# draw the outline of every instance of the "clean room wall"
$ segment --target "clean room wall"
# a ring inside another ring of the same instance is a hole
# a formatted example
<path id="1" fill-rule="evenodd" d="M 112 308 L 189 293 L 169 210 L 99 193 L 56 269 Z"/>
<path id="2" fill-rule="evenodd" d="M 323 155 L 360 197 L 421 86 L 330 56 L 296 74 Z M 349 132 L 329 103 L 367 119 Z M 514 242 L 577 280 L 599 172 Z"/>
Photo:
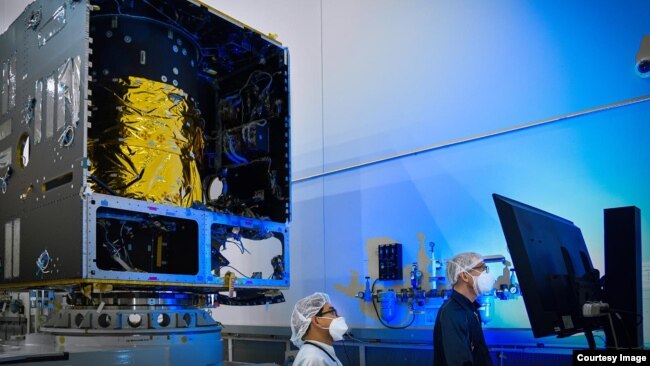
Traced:
<path id="1" fill-rule="evenodd" d="M 332 0 L 323 2 L 323 54 L 325 170 L 332 169 L 401 152 L 604 105 L 647 93 L 647 84 L 632 72 L 634 58 L 642 36 L 649 29 L 644 11 L 650 5 L 642 1 L 619 3 L 608 1 L 564 1 L 524 2 L 513 0 L 485 1 L 417 1 Z"/>
<path id="2" fill-rule="evenodd" d="M 366 243 L 399 242 L 404 245 L 404 265 L 417 261 L 422 242 L 435 241 L 438 258 L 449 258 L 456 252 L 471 249 L 487 255 L 508 255 L 505 242 L 491 196 L 495 192 L 523 201 L 574 221 L 582 230 L 591 251 L 594 266 L 603 270 L 602 236 L 603 208 L 636 205 L 644 212 L 650 209 L 650 192 L 645 188 L 650 181 L 650 169 L 638 169 L 650 165 L 650 155 L 644 145 L 650 135 L 650 124 L 638 122 L 650 114 L 650 102 L 587 116 L 438 150 L 404 159 L 398 159 L 326 177 L 325 186 L 325 234 L 329 252 L 347 254 L 328 259 L 338 264 L 326 266 L 326 288 L 345 304 L 346 316 L 355 324 L 378 327 L 377 322 L 364 311 L 368 305 L 348 296 L 364 289 L 359 283 L 367 273 L 376 279 L 377 271 L 373 268 L 366 272 L 365 258 L 376 253 L 366 251 Z M 494 318 L 487 326 L 491 328 L 529 328 L 522 300 L 496 301 Z M 502 267 L 497 263 L 490 266 L 498 276 Z M 405 284 L 399 287 L 408 287 L 408 277 L 405 272 Z M 650 230 L 645 218 L 643 230 Z M 426 325 L 421 318 L 415 325 Z"/>
<path id="3" fill-rule="evenodd" d="M 644 18 L 650 4 L 641 0 L 621 4 L 609 2 L 429 1 L 323 1 L 212 1 L 213 6 L 263 31 L 277 33 L 291 53 L 293 167 L 292 288 L 285 292 L 288 302 L 273 309 L 253 309 L 261 314 L 250 321 L 251 310 L 218 309 L 233 324 L 258 325 L 285 325 L 295 299 L 313 291 L 328 291 L 353 327 L 381 328 L 369 307 L 351 296 L 362 288 L 365 274 L 375 274 L 376 243 L 396 241 L 405 244 L 404 266 L 416 260 L 420 246 L 434 240 L 443 260 L 464 249 L 509 256 L 490 194 L 498 192 L 570 219 L 582 228 L 596 267 L 603 268 L 602 208 L 631 205 L 641 207 L 643 232 L 648 232 L 650 169 L 648 102 L 601 112 L 596 110 L 649 94 L 650 82 L 634 73 L 634 58 L 643 34 L 650 34 L 650 26 Z M 498 301 L 490 328 L 529 328 L 522 300 Z M 513 127 L 558 119 L 555 123 L 484 139 L 474 138 Z M 408 152 L 448 144 L 452 145 L 415 155 Z M 648 245 L 644 239 L 644 262 L 649 262 Z M 311 9 L 302 16 L 296 16 L 295 9 Z M 430 327 L 423 319 L 415 323 L 416 327 Z M 561 119 L 583 111 L 585 116 Z M 388 157 L 386 162 L 367 164 Z"/>
<path id="4" fill-rule="evenodd" d="M 21 14 L 25 7 L 33 1 L 27 0 L 0 0 L 0 34 L 4 32 L 11 24 L 17 16 Z"/>
<path id="5" fill-rule="evenodd" d="M 474 250 L 487 254 L 508 254 L 490 195 L 498 192 L 570 219 L 582 228 L 596 266 L 602 268 L 602 208 L 635 204 L 642 209 L 643 232 L 649 236 L 650 187 L 649 102 L 561 120 L 551 124 L 484 139 L 472 138 L 499 130 L 605 106 L 650 94 L 650 79 L 639 78 L 632 69 L 641 36 L 650 33 L 649 2 L 638 0 L 626 1 L 523 2 L 512 0 L 487 1 L 305 0 L 213 0 L 206 3 L 265 33 L 276 33 L 291 52 L 293 211 L 291 238 L 291 289 L 285 292 L 287 303 L 265 307 L 240 308 L 222 307 L 214 311 L 215 317 L 227 325 L 287 325 L 293 302 L 312 291 L 328 291 L 353 327 L 381 328 L 367 305 L 350 296 L 363 284 L 363 275 L 376 273 L 373 259 L 376 243 L 394 241 L 405 244 L 404 266 L 416 260 L 421 243 L 435 242 L 442 260 L 459 251 Z M 487 327 L 500 328 L 528 327 L 522 300 L 497 303 L 494 319 Z M 0 0 L 0 29 L 5 29 L 30 1 Z M 370 161 L 466 139 L 468 142 L 368 165 Z M 650 262 L 647 239 L 643 239 L 644 263 Z M 336 174 L 332 171 L 356 164 L 360 166 Z M 420 318 L 415 327 L 431 327 Z M 646 341 L 650 337 L 646 314 Z"/>

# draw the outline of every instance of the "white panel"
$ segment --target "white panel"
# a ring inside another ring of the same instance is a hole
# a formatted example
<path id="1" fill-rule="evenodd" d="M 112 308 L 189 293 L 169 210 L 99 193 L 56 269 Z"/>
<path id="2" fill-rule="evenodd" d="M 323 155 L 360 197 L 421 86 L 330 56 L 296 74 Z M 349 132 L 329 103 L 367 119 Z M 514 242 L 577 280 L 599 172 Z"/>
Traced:
<path id="1" fill-rule="evenodd" d="M 20 219 L 15 219 L 13 222 L 13 240 L 12 245 L 13 249 L 12 258 L 12 274 L 14 278 L 18 277 L 20 273 L 20 239 L 21 241 Z"/>
<path id="2" fill-rule="evenodd" d="M 5 230 L 4 247 L 5 251 L 4 256 L 5 260 L 4 261 L 4 278 L 7 279 L 12 278 L 12 259 L 13 239 L 13 223 L 10 221 L 5 223 Z"/>
<path id="3" fill-rule="evenodd" d="M 261 272 L 261 278 L 266 279 L 270 278 L 274 271 L 271 261 L 272 258 L 282 254 L 283 244 L 279 239 L 274 237 L 264 240 L 254 240 L 242 239 L 240 242 L 236 242 L 232 239 L 226 240 L 225 248 L 219 251 L 230 263 L 221 270 L 220 276 L 224 276 L 229 271 L 234 269 L 236 277 L 253 277 L 253 272 Z"/>

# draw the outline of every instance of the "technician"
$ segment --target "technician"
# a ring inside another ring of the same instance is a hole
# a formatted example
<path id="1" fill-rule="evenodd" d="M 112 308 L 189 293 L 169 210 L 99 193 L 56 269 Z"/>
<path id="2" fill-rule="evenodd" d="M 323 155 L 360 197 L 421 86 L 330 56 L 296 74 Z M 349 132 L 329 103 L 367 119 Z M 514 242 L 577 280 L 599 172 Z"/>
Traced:
<path id="1" fill-rule="evenodd" d="M 447 268 L 446 273 L 449 284 L 454 287 L 449 298 L 442 306 L 437 315 L 434 328 L 434 366 L 493 365 L 483 334 L 480 317 L 478 310 L 480 306 L 476 300 L 479 295 L 488 292 L 494 288 L 495 279 L 484 262 L 481 255 L 471 252 L 459 254 L 447 262 Z"/>
<path id="2" fill-rule="evenodd" d="M 329 296 L 324 293 L 317 292 L 299 300 L 295 305 L 291 317 L 292 341 L 294 345 L 300 349 L 294 361 L 292 366 L 343 366 L 336 355 L 332 345 L 334 341 L 342 340 L 344 335 L 348 328 L 343 317 L 338 316 L 337 310 L 331 305 Z"/>

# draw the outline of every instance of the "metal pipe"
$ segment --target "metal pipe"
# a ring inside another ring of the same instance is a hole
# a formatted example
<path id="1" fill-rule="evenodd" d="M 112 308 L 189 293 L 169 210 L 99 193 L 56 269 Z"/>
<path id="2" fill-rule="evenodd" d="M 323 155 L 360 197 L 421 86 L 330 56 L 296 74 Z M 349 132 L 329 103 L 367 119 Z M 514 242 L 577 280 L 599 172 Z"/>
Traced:
<path id="1" fill-rule="evenodd" d="M 364 162 L 354 164 L 294 179 L 291 183 L 298 183 L 321 177 L 327 176 L 360 168 L 376 164 L 398 159 L 436 150 L 461 144 L 480 140 L 543 125 L 557 122 L 572 118 L 617 108 L 643 102 L 650 100 L 650 94 L 642 96 L 608 104 L 602 106 L 584 110 L 559 116 L 540 120 L 511 127 L 497 130 L 464 138 L 452 140 L 445 142 L 403 152 Z"/>

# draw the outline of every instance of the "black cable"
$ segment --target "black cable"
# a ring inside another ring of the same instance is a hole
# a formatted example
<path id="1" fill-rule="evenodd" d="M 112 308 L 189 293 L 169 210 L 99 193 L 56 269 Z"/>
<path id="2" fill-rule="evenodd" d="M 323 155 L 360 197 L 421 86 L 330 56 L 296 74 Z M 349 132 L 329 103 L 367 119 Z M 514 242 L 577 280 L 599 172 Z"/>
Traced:
<path id="1" fill-rule="evenodd" d="M 230 268 L 234 270 L 244 277 L 245 278 L 252 278 L 244 274 L 240 271 L 234 267 L 230 265 L 227 265 L 220 268 Z"/>
<path id="2" fill-rule="evenodd" d="M 607 315 L 614 343 L 614 349 L 619 349 L 619 347 L 615 329 L 614 326 L 611 313 L 608 313 Z M 588 334 L 586 330 L 584 335 L 588 336 Z M 591 346 L 590 348 L 595 349 L 595 343 L 592 348 Z M 587 339 L 589 340 L 589 336 Z M 591 332 L 588 333 L 591 334 Z"/>
<path id="3" fill-rule="evenodd" d="M 632 341 L 632 339 L 630 335 L 626 325 L 622 318 L 618 312 L 614 312 L 615 318 L 617 318 L 619 321 L 624 332 L 626 339 L 629 345 Z M 612 329 L 612 332 L 614 332 L 614 329 Z"/>
<path id="4" fill-rule="evenodd" d="M 231 243 L 236 245 L 239 249 L 241 253 L 242 254 L 244 254 L 246 252 L 251 253 L 247 250 L 246 250 L 241 239 L 237 240 L 230 240 L 226 239 L 225 243 Z"/>
<path id="5" fill-rule="evenodd" d="M 631 314 L 635 315 L 637 317 L 638 321 L 636 325 L 639 325 L 643 323 L 643 316 L 640 314 L 633 311 L 631 311 L 620 309 L 609 309 L 610 312 L 618 313 Z"/>
<path id="6" fill-rule="evenodd" d="M 413 312 L 411 321 L 407 325 L 403 326 L 391 326 L 385 323 L 379 314 L 379 313 L 376 306 L 374 296 L 372 298 L 372 304 L 378 319 L 383 326 L 390 329 L 405 329 L 412 325 L 414 323 L 415 319 L 415 312 L 411 309 Z M 376 283 L 378 279 L 374 279 L 371 289 L 371 292 L 374 293 L 374 288 Z"/>
<path id="7" fill-rule="evenodd" d="M 114 196 L 118 196 L 117 192 L 116 192 L 109 187 L 105 183 L 95 176 L 94 175 L 90 175 L 89 178 L 101 187 L 112 195 Z"/>

